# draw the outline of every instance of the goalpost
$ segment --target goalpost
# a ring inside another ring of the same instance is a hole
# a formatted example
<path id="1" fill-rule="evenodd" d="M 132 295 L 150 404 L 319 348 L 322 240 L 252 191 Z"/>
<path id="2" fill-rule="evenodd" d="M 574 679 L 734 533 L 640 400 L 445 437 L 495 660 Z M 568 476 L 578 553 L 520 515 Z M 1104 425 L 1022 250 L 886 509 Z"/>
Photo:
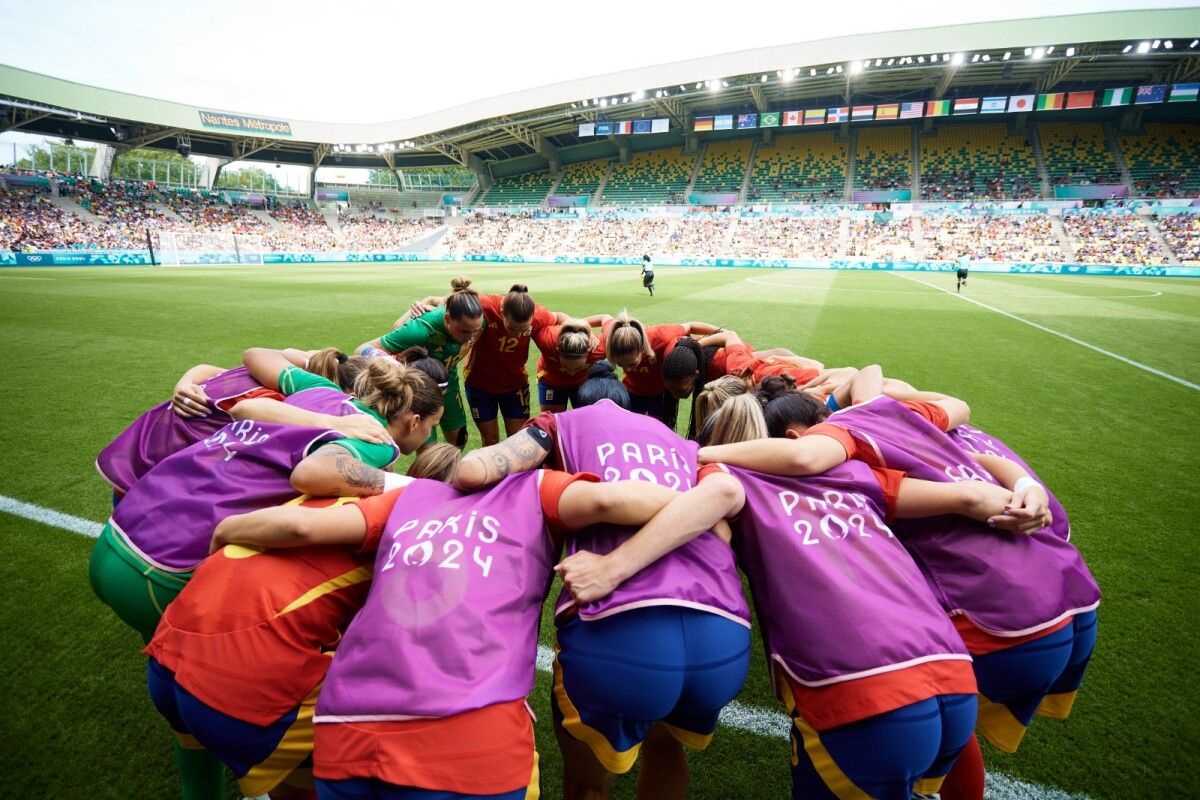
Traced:
<path id="1" fill-rule="evenodd" d="M 158 262 L 164 266 L 173 266 L 203 264 L 263 264 L 263 236 L 254 234 L 180 232 L 158 231 Z"/>

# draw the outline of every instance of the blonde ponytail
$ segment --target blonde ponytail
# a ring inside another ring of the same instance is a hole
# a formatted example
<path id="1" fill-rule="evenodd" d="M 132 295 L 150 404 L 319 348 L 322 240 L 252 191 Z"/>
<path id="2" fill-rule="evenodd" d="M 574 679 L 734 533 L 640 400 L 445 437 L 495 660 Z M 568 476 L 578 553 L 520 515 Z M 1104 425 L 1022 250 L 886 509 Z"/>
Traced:
<path id="1" fill-rule="evenodd" d="M 428 416 L 443 406 L 443 396 L 433 379 L 423 371 L 401 365 L 389 359 L 373 359 L 354 381 L 354 393 L 361 402 L 378 413 L 390 422 L 402 414 L 411 411 L 422 417 Z"/>
<path id="2" fill-rule="evenodd" d="M 627 310 L 622 310 L 615 319 L 609 331 L 607 341 L 607 351 L 610 359 L 620 362 L 628 359 L 637 354 L 644 356 L 652 363 L 656 360 L 643 324 L 630 316 Z"/>

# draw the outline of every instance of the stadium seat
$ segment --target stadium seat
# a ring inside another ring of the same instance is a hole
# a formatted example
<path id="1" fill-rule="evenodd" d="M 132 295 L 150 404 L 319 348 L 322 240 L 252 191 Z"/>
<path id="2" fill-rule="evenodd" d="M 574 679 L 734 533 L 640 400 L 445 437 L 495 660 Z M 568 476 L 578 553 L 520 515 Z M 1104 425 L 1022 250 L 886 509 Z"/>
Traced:
<path id="1" fill-rule="evenodd" d="M 854 179 L 854 189 L 859 190 L 911 189 L 912 157 L 912 129 L 909 125 L 876 127 L 863 128 L 858 131 Z"/>
<path id="2" fill-rule="evenodd" d="M 1200 193 L 1200 128 L 1194 123 L 1146 123 L 1143 130 L 1119 137 L 1118 143 L 1123 153 L 1133 184 L 1130 192 L 1137 197 L 1195 196 Z"/>
<path id="3" fill-rule="evenodd" d="M 694 192 L 739 192 L 743 182 L 752 144 L 749 139 L 709 143 L 693 188 Z"/>
<path id="4" fill-rule="evenodd" d="M 1053 184 L 1115 184 L 1121 182 L 1115 157 L 1108 147 L 1101 126 L 1096 123 L 1057 123 L 1038 124 L 1046 170 Z"/>
<path id="5" fill-rule="evenodd" d="M 680 148 L 669 149 L 635 154 L 628 163 L 614 165 L 603 195 L 603 203 L 615 205 L 658 205 L 670 202 L 682 203 L 686 200 L 683 196 L 688 186 L 695 161 L 693 156 L 685 155 Z"/>
<path id="6" fill-rule="evenodd" d="M 1038 197 L 1039 179 L 1034 151 L 1023 135 L 1009 135 L 1003 123 L 974 123 L 969 124 L 944 124 L 937 127 L 932 136 L 920 139 L 921 196 L 924 200 L 1002 199 L 1025 199 Z"/>
<path id="7" fill-rule="evenodd" d="M 554 181 L 552 176 L 545 172 L 532 172 L 497 179 L 495 183 L 473 204 L 477 206 L 503 207 L 512 206 L 538 206 L 543 203 Z"/>
<path id="8" fill-rule="evenodd" d="M 849 155 L 846 141 L 837 141 L 833 132 L 823 131 L 818 133 L 807 133 L 778 136 L 771 146 L 760 146 L 756 155 L 748 198 L 752 202 L 773 202 L 821 200 L 839 201 L 843 198 L 845 183 L 845 167 Z"/>
<path id="9" fill-rule="evenodd" d="M 609 161 L 589 161 L 589 162 L 565 165 L 562 177 L 555 191 L 556 195 L 565 196 L 594 195 L 600 185 L 608 168 Z"/>

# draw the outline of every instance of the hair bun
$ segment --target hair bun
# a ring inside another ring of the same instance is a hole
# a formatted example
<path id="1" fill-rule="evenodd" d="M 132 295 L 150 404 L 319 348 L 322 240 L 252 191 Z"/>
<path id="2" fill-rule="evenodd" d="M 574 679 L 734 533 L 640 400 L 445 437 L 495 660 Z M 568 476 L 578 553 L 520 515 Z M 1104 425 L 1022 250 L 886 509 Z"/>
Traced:
<path id="1" fill-rule="evenodd" d="M 588 370 L 588 378 L 597 378 L 616 377 L 615 366 L 607 360 L 600 360 L 591 365 Z"/>
<path id="2" fill-rule="evenodd" d="M 451 279 L 450 283 L 452 291 L 456 292 L 467 291 L 470 287 L 472 280 L 466 276 L 458 276 Z"/>
<path id="3" fill-rule="evenodd" d="M 509 291 L 519 293 L 528 293 L 528 289 L 527 285 L 518 283 L 518 284 L 513 284 Z"/>
<path id="4" fill-rule="evenodd" d="M 795 390 L 794 384 L 778 376 L 769 376 L 761 381 L 758 386 L 755 393 L 761 402 L 765 404 L 779 397 Z"/>

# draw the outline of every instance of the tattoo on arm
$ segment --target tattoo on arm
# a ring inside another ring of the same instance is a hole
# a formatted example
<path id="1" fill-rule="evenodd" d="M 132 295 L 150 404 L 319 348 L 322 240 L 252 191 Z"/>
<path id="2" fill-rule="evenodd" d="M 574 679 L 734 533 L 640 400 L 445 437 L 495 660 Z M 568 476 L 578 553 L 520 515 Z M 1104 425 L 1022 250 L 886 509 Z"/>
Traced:
<path id="1" fill-rule="evenodd" d="M 486 485 L 494 484 L 512 473 L 533 469 L 541 465 L 548 452 L 525 431 L 521 431 L 498 444 L 469 453 L 463 460 L 478 459 L 482 462 L 485 476 L 484 481 Z"/>
<path id="2" fill-rule="evenodd" d="M 335 459 L 335 468 L 337 472 L 345 481 L 348 486 L 355 488 L 367 488 L 374 489 L 376 493 L 382 493 L 385 484 L 383 471 L 375 468 L 349 455 L 338 455 Z"/>
<path id="3" fill-rule="evenodd" d="M 488 478 L 489 482 L 495 482 L 505 477 L 511 473 L 513 467 L 511 459 L 504 452 L 497 452 L 492 455 L 491 463 L 488 470 Z"/>

